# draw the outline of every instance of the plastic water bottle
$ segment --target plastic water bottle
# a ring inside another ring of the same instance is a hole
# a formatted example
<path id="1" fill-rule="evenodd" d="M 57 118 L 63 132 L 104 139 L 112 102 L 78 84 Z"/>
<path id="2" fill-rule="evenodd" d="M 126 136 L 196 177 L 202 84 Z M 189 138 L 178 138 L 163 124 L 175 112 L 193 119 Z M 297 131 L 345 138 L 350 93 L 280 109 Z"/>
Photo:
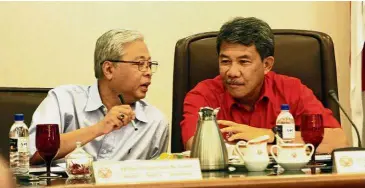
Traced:
<path id="1" fill-rule="evenodd" d="M 28 174 L 29 172 L 29 149 L 28 145 L 29 141 L 29 133 L 28 128 L 24 122 L 24 115 L 22 114 L 15 114 L 14 117 L 15 122 L 14 123 L 11 127 L 9 134 L 10 142 L 10 151 L 9 149 L 10 157 L 10 167 L 14 174 Z"/>
<path id="2" fill-rule="evenodd" d="M 281 107 L 281 112 L 278 116 L 276 120 L 276 128 L 278 136 L 282 139 L 282 142 L 286 143 L 290 143 L 294 142 L 295 136 L 295 123 L 294 119 L 292 115 L 289 111 L 289 105 L 287 104 L 282 104 Z"/>

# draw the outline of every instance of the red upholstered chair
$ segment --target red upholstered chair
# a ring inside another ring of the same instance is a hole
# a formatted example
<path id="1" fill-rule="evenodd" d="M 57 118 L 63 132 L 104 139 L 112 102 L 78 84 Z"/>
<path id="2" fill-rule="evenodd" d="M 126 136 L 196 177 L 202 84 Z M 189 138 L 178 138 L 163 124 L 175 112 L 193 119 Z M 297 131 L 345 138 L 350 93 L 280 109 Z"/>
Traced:
<path id="1" fill-rule="evenodd" d="M 328 96 L 328 90 L 332 89 L 337 92 L 336 64 L 333 43 L 331 37 L 324 33 L 313 31 L 279 29 L 274 31 L 275 39 L 275 64 L 273 70 L 278 73 L 296 77 L 302 80 L 303 83 L 313 90 L 314 93 L 324 106 L 332 110 L 335 117 L 340 121 L 339 109 L 335 102 Z M 177 42 L 175 49 L 174 67 L 173 94 L 172 129 L 172 152 L 178 152 L 183 151 L 183 146 L 181 138 L 181 134 L 180 123 L 182 119 L 183 105 L 184 98 L 187 92 L 191 90 L 197 83 L 205 79 L 213 78 L 219 74 L 218 69 L 218 58 L 216 50 L 216 40 L 217 32 L 207 32 L 190 36 L 182 39 Z"/>

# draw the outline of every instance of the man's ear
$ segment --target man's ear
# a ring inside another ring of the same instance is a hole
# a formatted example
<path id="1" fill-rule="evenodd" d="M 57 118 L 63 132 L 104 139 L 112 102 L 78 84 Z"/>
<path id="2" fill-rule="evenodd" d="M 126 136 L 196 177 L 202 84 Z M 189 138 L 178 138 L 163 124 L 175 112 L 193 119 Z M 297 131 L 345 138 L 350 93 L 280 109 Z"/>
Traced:
<path id="1" fill-rule="evenodd" d="M 104 77 L 107 80 L 111 80 L 113 77 L 113 73 L 115 69 L 115 67 L 112 62 L 108 61 L 105 61 L 102 65 L 102 69 Z"/>
<path id="2" fill-rule="evenodd" d="M 265 58 L 263 62 L 264 66 L 264 73 L 266 74 L 272 70 L 274 63 L 274 58 L 273 56 L 269 56 Z"/>

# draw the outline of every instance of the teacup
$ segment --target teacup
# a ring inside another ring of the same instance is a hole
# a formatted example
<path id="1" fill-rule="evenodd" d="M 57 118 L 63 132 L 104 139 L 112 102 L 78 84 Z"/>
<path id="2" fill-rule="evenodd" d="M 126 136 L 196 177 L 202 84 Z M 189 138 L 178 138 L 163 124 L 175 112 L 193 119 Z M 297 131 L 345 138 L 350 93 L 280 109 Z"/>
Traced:
<path id="1" fill-rule="evenodd" d="M 251 140 L 247 142 L 246 147 L 245 153 L 243 154 L 240 152 L 244 161 L 244 163 L 248 171 L 264 171 L 269 163 L 269 157 L 267 151 L 267 142 L 269 138 L 268 134 L 257 138 Z"/>
<path id="2" fill-rule="evenodd" d="M 271 147 L 270 152 L 273 157 L 278 163 L 281 162 L 302 162 L 309 161 L 309 160 L 313 154 L 314 150 L 314 146 L 311 144 L 291 143 L 287 143 L 289 144 L 274 145 Z M 306 150 L 311 147 L 311 151 L 309 155 L 308 156 Z M 277 148 L 277 157 L 274 153 L 274 148 Z"/>
<path id="3" fill-rule="evenodd" d="M 245 141 L 240 141 L 235 144 L 230 144 L 226 143 L 227 150 L 229 158 L 231 161 L 236 159 L 240 160 L 244 164 L 248 171 L 253 171 L 255 172 L 260 171 L 264 171 L 269 163 L 269 159 L 267 151 L 267 142 L 269 138 L 269 136 L 268 135 L 264 135 L 251 140 L 246 143 Z"/>
<path id="4" fill-rule="evenodd" d="M 252 159 L 254 158 L 244 158 L 244 164 L 247 170 L 251 172 L 255 172 L 264 171 L 267 167 L 270 161 L 269 162 L 269 158 L 265 159 L 267 158 Z"/>

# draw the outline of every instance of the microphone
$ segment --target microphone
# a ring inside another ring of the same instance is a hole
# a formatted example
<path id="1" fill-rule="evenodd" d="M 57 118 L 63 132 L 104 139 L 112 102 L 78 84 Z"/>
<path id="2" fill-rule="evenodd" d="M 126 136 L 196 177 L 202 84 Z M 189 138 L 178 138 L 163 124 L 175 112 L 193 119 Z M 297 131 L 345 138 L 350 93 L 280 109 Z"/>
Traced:
<path id="1" fill-rule="evenodd" d="M 328 93 L 337 104 L 340 108 L 341 110 L 349 121 L 350 122 L 352 126 L 355 130 L 358 140 L 358 147 L 362 147 L 361 143 L 360 136 L 359 132 L 355 124 L 348 115 L 345 111 L 341 104 L 340 103 L 337 96 L 336 92 L 333 90 L 329 90 Z"/>

